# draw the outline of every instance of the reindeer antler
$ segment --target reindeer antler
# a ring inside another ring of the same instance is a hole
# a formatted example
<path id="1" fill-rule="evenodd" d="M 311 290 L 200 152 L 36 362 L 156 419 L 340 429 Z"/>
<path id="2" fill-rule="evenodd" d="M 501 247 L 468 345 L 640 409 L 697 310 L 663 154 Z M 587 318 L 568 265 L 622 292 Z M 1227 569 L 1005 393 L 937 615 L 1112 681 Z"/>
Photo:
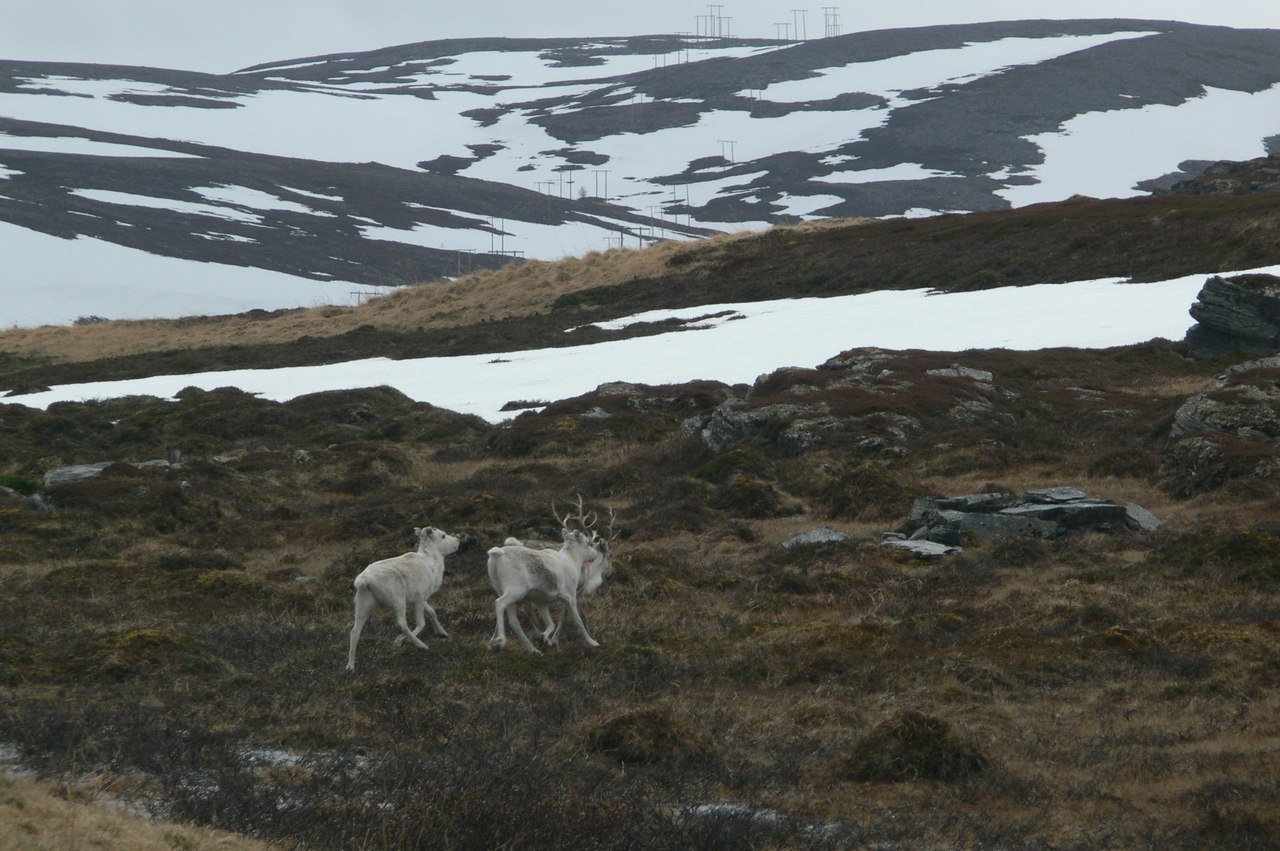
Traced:
<path id="1" fill-rule="evenodd" d="M 595 512 L 591 512 L 590 519 L 588 518 L 580 492 L 576 497 L 575 505 L 577 509 L 577 518 L 570 512 L 561 517 L 554 501 L 552 503 L 553 514 L 564 529 L 569 528 L 570 520 L 577 519 L 584 532 L 591 529 L 597 523 L 598 517 Z"/>

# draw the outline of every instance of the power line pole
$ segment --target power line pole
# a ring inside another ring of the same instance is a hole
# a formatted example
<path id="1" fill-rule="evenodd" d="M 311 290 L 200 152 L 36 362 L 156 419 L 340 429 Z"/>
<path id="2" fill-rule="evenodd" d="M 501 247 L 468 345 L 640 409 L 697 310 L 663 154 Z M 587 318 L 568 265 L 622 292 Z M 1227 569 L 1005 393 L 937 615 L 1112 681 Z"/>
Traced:
<path id="1" fill-rule="evenodd" d="M 840 34 L 840 14 L 839 7 L 833 6 L 821 7 L 824 14 L 824 37 L 832 37 Z"/>
<path id="2" fill-rule="evenodd" d="M 722 13 L 724 6 L 721 4 L 708 4 L 708 19 L 710 34 L 717 38 L 722 36 L 722 24 L 723 20 Z"/>
<path id="3" fill-rule="evenodd" d="M 806 21 L 807 9 L 792 9 L 793 23 L 795 26 L 796 40 L 800 42 L 807 41 L 807 28 Z"/>

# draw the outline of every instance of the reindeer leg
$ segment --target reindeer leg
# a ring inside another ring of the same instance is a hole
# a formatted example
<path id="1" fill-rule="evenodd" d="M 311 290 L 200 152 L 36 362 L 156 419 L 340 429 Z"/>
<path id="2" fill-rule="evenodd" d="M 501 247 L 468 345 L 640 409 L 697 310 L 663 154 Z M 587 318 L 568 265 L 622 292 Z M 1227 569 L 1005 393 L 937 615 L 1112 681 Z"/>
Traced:
<path id="1" fill-rule="evenodd" d="M 418 623 L 417 630 L 411 631 L 408 626 L 404 606 L 400 606 L 395 608 L 397 625 L 402 632 L 402 636 L 398 638 L 397 644 L 405 638 L 407 638 L 416 646 L 424 650 L 429 649 L 427 645 L 417 637 L 417 631 L 421 631 L 423 624 L 422 610 L 418 609 L 417 614 Z"/>
<path id="2" fill-rule="evenodd" d="M 355 664 L 356 649 L 363 629 L 377 603 L 373 596 L 362 588 L 355 593 L 354 623 L 350 634 L 348 659 L 346 670 L 354 672 Z"/>
<path id="3" fill-rule="evenodd" d="M 507 610 L 507 615 L 512 629 L 528 650 L 538 655 L 541 655 L 540 651 L 534 646 L 525 632 L 520 622 L 516 609 L 512 607 Z"/>
<path id="4" fill-rule="evenodd" d="M 576 599 L 566 599 L 565 601 L 567 610 L 589 646 L 594 647 L 601 646 L 588 633 L 586 627 L 580 614 Z"/>
<path id="5" fill-rule="evenodd" d="M 420 634 L 425 625 L 424 604 L 420 602 L 415 605 L 415 627 L 409 635 L 409 637 L 415 637 Z M 393 643 L 393 647 L 398 647 L 405 641 L 405 635 L 401 635 L 396 637 Z"/>
<path id="6" fill-rule="evenodd" d="M 449 636 L 447 632 L 443 627 L 434 609 L 428 603 L 424 602 L 423 606 L 430 618 L 436 635 L 443 638 L 448 638 Z"/>

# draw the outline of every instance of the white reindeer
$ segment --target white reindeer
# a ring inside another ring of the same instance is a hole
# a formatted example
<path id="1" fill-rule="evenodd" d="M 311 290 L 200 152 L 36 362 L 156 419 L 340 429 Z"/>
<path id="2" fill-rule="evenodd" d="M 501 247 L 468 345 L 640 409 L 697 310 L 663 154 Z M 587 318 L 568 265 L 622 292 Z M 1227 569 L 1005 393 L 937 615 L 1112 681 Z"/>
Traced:
<path id="1" fill-rule="evenodd" d="M 417 551 L 370 563 L 355 579 L 354 622 L 350 637 L 347 671 L 354 671 L 357 644 L 364 626 L 374 609 L 380 605 L 391 610 L 402 634 L 396 638 L 394 645 L 398 646 L 407 638 L 420 648 L 427 649 L 427 645 L 417 637 L 425 625 L 425 614 L 429 616 L 437 636 L 448 637 L 428 599 L 441 587 L 444 570 L 444 557 L 456 552 L 460 543 L 458 538 L 433 527 L 414 528 Z M 409 605 L 415 606 L 416 626 L 411 632 L 407 626 L 406 613 Z"/>
<path id="2" fill-rule="evenodd" d="M 593 592 L 601 580 L 590 581 L 602 553 L 585 531 L 570 528 L 571 515 L 560 518 L 557 512 L 557 519 L 561 520 L 563 545 L 558 549 L 537 549 L 518 544 L 495 547 L 488 551 L 488 572 L 491 583 L 498 597 L 495 603 L 496 629 L 490 644 L 495 649 L 505 648 L 507 641 L 503 615 L 527 649 L 536 654 L 540 654 L 529 639 L 520 623 L 515 607 L 521 601 L 528 600 L 538 606 L 547 625 L 543 638 L 556 632 L 547 607 L 554 602 L 562 602 L 590 647 L 600 646 L 588 633 L 577 605 L 579 588 L 591 583 Z"/>
<path id="3" fill-rule="evenodd" d="M 608 528 L 603 536 L 592 528 L 591 542 L 599 554 L 599 558 L 590 565 L 586 565 L 579 576 L 578 597 L 594 594 L 613 571 L 611 557 L 612 545 L 619 535 L 614 530 L 616 519 L 615 511 L 610 508 Z M 543 625 L 539 638 L 547 646 L 556 646 L 564 619 L 556 620 L 552 618 L 549 603 L 539 603 L 536 607 Z M 588 522 L 583 515 L 581 500 L 579 496 L 579 520 L 586 529 L 594 525 L 594 521 Z M 547 548 L 540 542 L 531 542 L 530 546 L 537 548 Z M 508 538 L 506 543 L 521 543 L 513 538 Z"/>

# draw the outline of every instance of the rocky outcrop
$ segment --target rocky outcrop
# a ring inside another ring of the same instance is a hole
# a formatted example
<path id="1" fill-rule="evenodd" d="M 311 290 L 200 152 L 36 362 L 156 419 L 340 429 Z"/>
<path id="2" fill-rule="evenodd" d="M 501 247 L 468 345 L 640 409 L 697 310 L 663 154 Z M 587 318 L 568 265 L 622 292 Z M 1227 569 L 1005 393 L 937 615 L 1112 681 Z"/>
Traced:
<path id="1" fill-rule="evenodd" d="M 899 529 L 900 538 L 887 540 L 886 545 L 907 546 L 903 542 L 926 541 L 944 547 L 956 547 L 967 539 L 996 540 L 1015 537 L 1057 538 L 1074 532 L 1131 530 L 1154 531 L 1161 523 L 1144 507 L 1091 498 L 1083 491 L 1068 487 L 1054 487 L 1029 491 L 1020 497 L 1007 493 L 985 493 L 948 497 L 924 497 L 916 500 L 910 514 Z"/>
<path id="2" fill-rule="evenodd" d="M 1177 409 L 1170 431 L 1170 440 L 1162 456 L 1161 471 L 1165 487 L 1176 495 L 1184 497 L 1216 489 L 1230 480 L 1245 477 L 1263 480 L 1280 478 L 1280 384 L 1280 357 L 1267 357 L 1235 365 L 1221 374 L 1216 389 L 1192 395 Z"/>
<path id="3" fill-rule="evenodd" d="M 710 413 L 690 417 L 681 424 L 682 436 L 698 436 L 712 451 L 721 452 L 738 442 L 764 444 L 785 455 L 795 455 L 818 446 L 843 446 L 861 455 L 902 457 L 911 451 L 910 445 L 931 432 L 924 420 L 946 420 L 945 427 L 989 422 L 1015 426 L 1014 417 L 1003 409 L 1020 396 L 996 385 L 991 371 L 959 364 L 923 369 L 900 356 L 873 349 L 856 349 L 835 356 L 814 369 L 783 368 L 759 377 L 745 392 L 739 387 Z"/>
<path id="4" fill-rule="evenodd" d="M 1213 195 L 1239 195 L 1280 191 L 1280 155 L 1272 155 L 1245 161 L 1219 161 L 1208 165 L 1198 175 L 1172 183 L 1167 189 L 1156 189 L 1156 194 Z"/>
<path id="5" fill-rule="evenodd" d="M 777 430 L 779 444 L 794 450 L 804 449 L 816 442 L 813 432 L 838 427 L 839 422 L 828 417 L 829 408 L 822 404 L 801 404 L 785 403 L 770 405 L 747 410 L 742 399 L 730 399 L 714 410 L 706 426 L 699 430 L 705 444 L 714 451 L 719 452 L 735 441 L 751 434 L 767 430 Z"/>
<path id="6" fill-rule="evenodd" d="M 1230 277 L 1214 276 L 1207 279 L 1190 311 L 1197 323 L 1186 334 L 1185 340 L 1192 358 L 1209 358 L 1238 353 L 1268 356 L 1280 349 L 1280 277 L 1264 274 L 1250 274 Z"/>

